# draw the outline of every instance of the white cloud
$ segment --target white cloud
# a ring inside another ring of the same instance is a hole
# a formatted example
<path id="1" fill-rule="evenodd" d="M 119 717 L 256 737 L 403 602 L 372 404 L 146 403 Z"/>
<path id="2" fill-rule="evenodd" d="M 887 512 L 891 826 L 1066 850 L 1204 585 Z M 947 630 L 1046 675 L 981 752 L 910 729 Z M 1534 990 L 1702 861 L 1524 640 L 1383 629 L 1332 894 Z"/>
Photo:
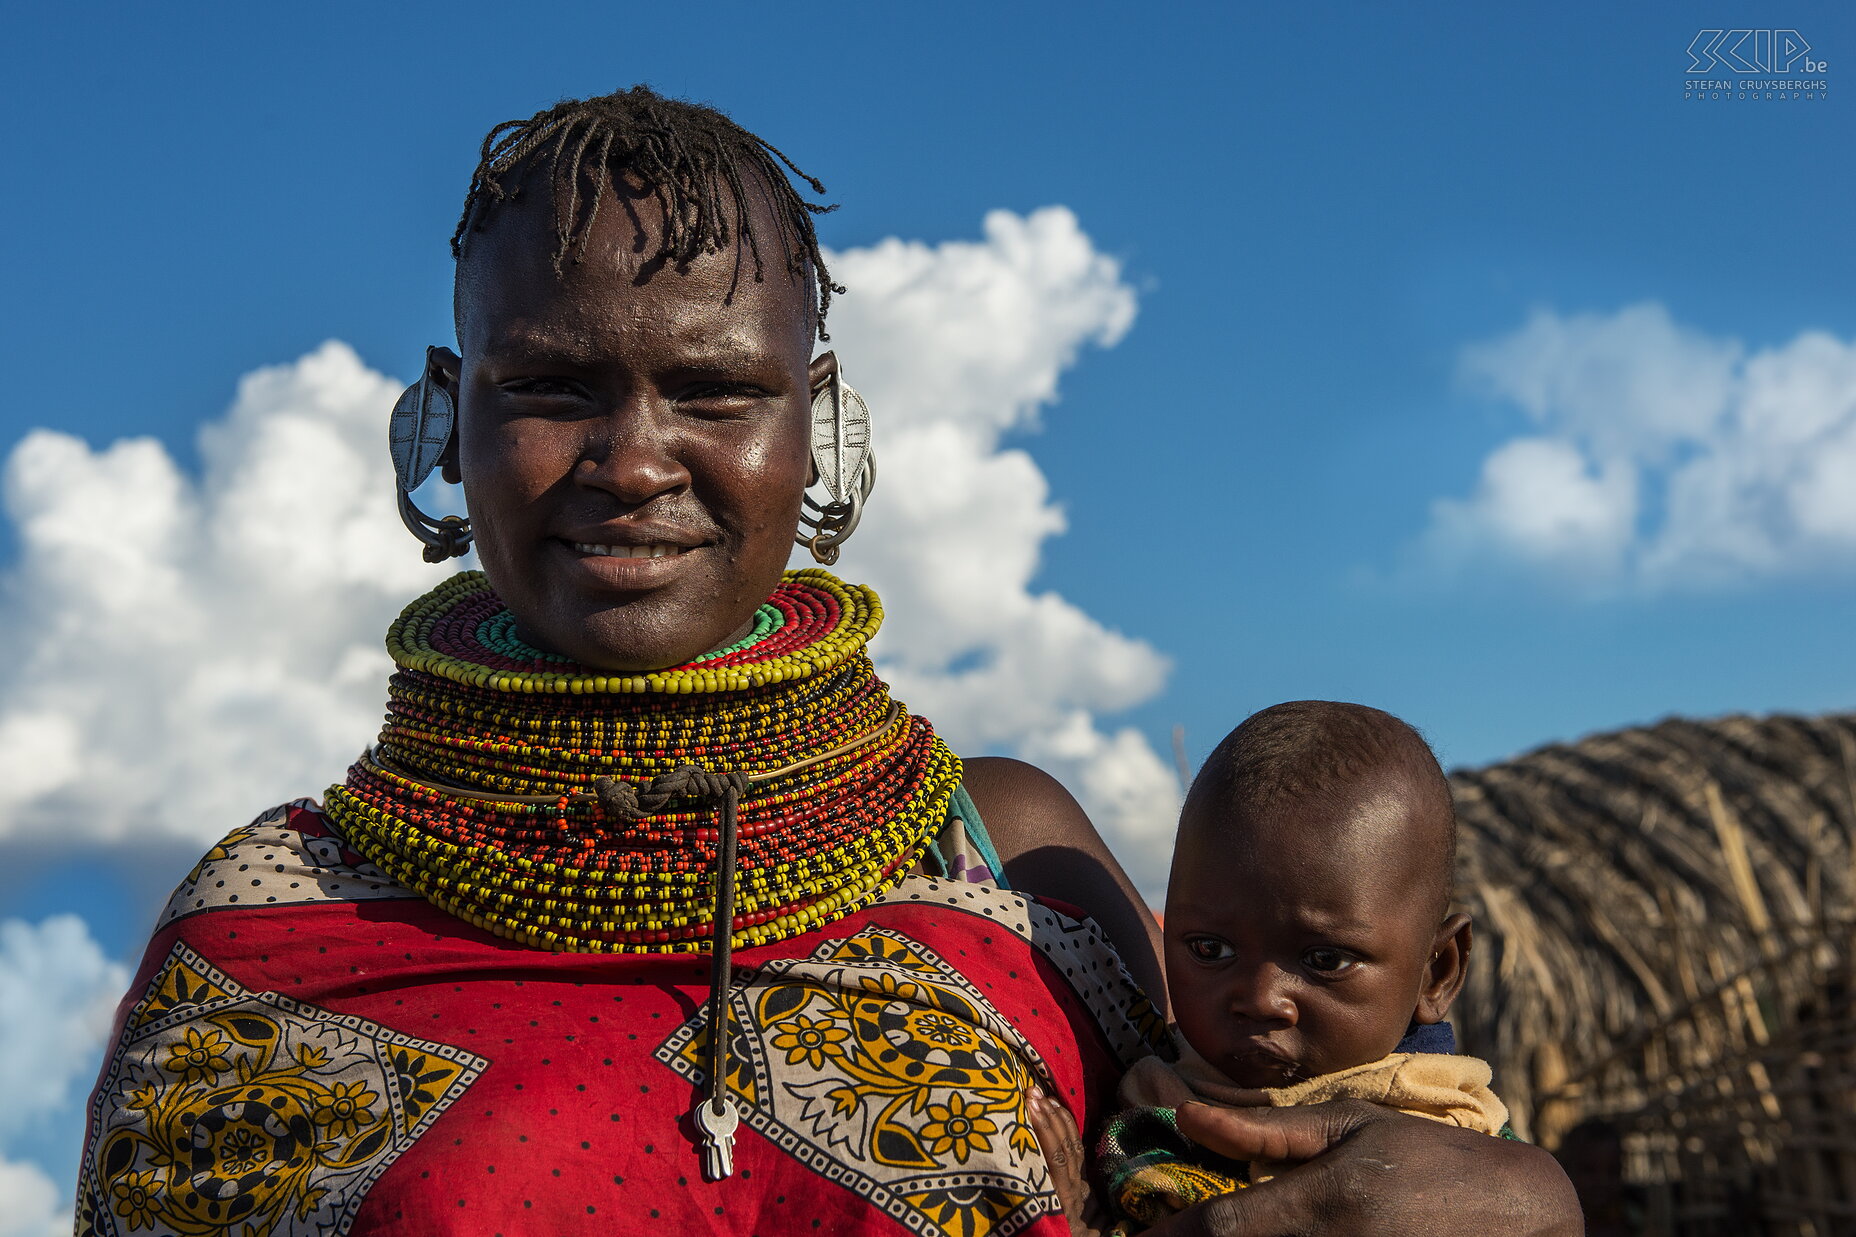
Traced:
<path id="1" fill-rule="evenodd" d="M 1179 790 L 1174 774 L 1135 730 L 1106 733 L 1095 719 L 1151 697 L 1161 687 L 1167 664 L 1149 645 L 1108 630 L 1070 601 L 1032 585 L 1044 539 L 1064 530 L 1064 519 L 1031 455 L 1000 443 L 1006 431 L 1030 428 L 1057 397 L 1058 379 L 1086 345 L 1113 346 L 1134 321 L 1135 298 L 1114 260 L 1098 252 L 1069 210 L 1048 207 L 1023 218 L 1000 210 L 986 216 L 982 241 L 928 245 L 893 240 L 831 257 L 832 272 L 852 291 L 834 306 L 830 330 L 847 376 L 871 403 L 879 484 L 869 515 L 844 553 L 847 573 L 875 584 L 886 598 L 887 625 L 879 642 L 880 664 L 901 698 L 934 720 L 958 751 L 1007 750 L 1047 767 L 1076 792 L 1137 878 L 1152 892 L 1162 887 Z"/>
<path id="2" fill-rule="evenodd" d="M 34 1164 L 0 1157 L 0 1237 L 68 1237 L 73 1227 L 73 1218 L 69 1207 L 61 1208 L 57 1190 L 51 1178 Z"/>
<path id="3" fill-rule="evenodd" d="M 49 917 L 36 926 L 21 919 L 0 920 L 0 1092 L 7 1100 L 0 1108 L 0 1148 L 37 1122 L 67 1105 L 79 1083 L 87 1086 L 96 1067 L 96 1053 L 130 977 L 123 967 L 106 959 L 81 918 L 68 914 Z"/>
<path id="4" fill-rule="evenodd" d="M 25 1155 L 53 1156 L 62 1175 L 76 1163 L 77 1147 L 56 1136 L 72 1123 L 71 1114 L 88 1089 L 117 1003 L 130 979 L 125 968 L 107 960 L 79 917 L 59 914 L 34 925 L 21 919 L 0 920 L 0 1095 L 6 1098 L 0 1106 L 0 1237 L 39 1237 L 72 1230 L 68 1201 L 44 1166 Z"/>
<path id="5" fill-rule="evenodd" d="M 0 587 L 0 627 L 13 636 L 0 673 L 0 836 L 80 844 L 132 837 L 207 842 L 269 804 L 323 790 L 377 731 L 389 666 L 380 639 L 395 612 L 449 569 L 426 566 L 395 516 L 384 426 L 399 384 L 366 368 L 346 345 L 332 341 L 299 360 L 245 376 L 230 412 L 200 429 L 202 475 L 188 476 L 154 440 L 122 440 L 96 451 L 71 435 L 37 429 L 13 448 L 0 480 L 21 553 Z M 1000 436 L 1031 426 L 1084 346 L 1112 346 L 1131 325 L 1136 301 L 1113 260 L 1097 252 L 1069 211 L 1053 207 L 1028 216 L 989 214 L 981 241 L 931 245 L 893 240 L 836 255 L 833 272 L 853 289 L 833 310 L 834 345 L 875 411 L 881 478 L 870 516 L 846 552 L 845 573 L 880 587 L 890 619 L 879 650 L 900 694 L 967 750 L 1006 749 L 1042 760 L 1080 792 L 1108 833 L 1152 880 L 1165 871 L 1138 861 L 1169 829 L 1178 790 L 1171 773 L 1134 731 L 1106 732 L 1095 719 L 1153 695 L 1165 663 L 1147 644 L 1108 631 L 1069 601 L 1031 586 L 1043 541 L 1064 527 L 1035 461 Z"/>
<path id="6" fill-rule="evenodd" d="M 1423 545 L 1432 560 L 1452 567 L 1502 565 L 1541 570 L 1590 590 L 1716 587 L 1782 574 L 1856 566 L 1856 343 L 1809 331 L 1781 346 L 1753 351 L 1739 340 L 1718 338 L 1676 323 L 1661 305 L 1643 303 L 1608 315 L 1538 312 L 1510 336 L 1464 350 L 1461 369 L 1473 384 L 1524 409 L 1538 432 L 1506 442 L 1488 456 L 1471 496 L 1435 502 Z"/>
<path id="7" fill-rule="evenodd" d="M 380 642 L 386 625 L 404 602 L 442 577 L 398 526 L 383 427 L 398 384 L 364 367 L 349 347 L 332 341 L 296 362 L 246 375 L 229 412 L 200 431 L 203 476 L 189 478 L 153 439 L 121 440 L 95 452 L 72 435 L 41 429 L 27 434 L 6 460 L 2 485 L 21 551 L 0 598 L 0 627 L 12 632 L 14 651 L 0 677 L 0 833 L 88 841 L 140 837 L 208 841 L 275 801 L 320 791 L 341 773 L 378 726 L 389 663 Z"/>
<path id="8" fill-rule="evenodd" d="M 1633 537 L 1637 515 L 1636 473 L 1611 461 L 1595 465 L 1573 443 L 1553 438 L 1529 437 L 1508 441 L 1485 459 L 1475 493 L 1466 501 L 1440 500 L 1433 506 L 1434 536 L 1457 549 L 1479 546 L 1494 552 L 1504 552 L 1530 564 L 1562 569 L 1570 572 L 1612 575 L 1619 569 Z"/>
<path id="9" fill-rule="evenodd" d="M 1093 820 L 1106 823 L 1105 831 L 1118 857 L 1154 905 L 1164 900 L 1180 791 L 1176 775 L 1138 731 L 1126 727 L 1105 733 L 1087 710 L 1078 708 L 1030 733 L 1018 746 L 1019 755 L 1041 767 L 1064 772 L 1069 786 L 1089 808 Z"/>

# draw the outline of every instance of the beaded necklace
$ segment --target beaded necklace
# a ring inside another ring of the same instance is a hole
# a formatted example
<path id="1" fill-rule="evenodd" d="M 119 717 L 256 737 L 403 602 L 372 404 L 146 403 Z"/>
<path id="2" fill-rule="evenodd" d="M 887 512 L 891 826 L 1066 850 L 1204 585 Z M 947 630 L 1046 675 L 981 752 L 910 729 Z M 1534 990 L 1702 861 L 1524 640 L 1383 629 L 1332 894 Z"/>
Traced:
<path id="1" fill-rule="evenodd" d="M 380 741 L 325 798 L 326 814 L 354 847 L 395 879 L 454 916 L 504 937 L 550 950 L 623 953 L 711 952 L 707 1091 L 691 1115 L 703 1137 L 706 1174 L 728 1177 L 739 1115 L 730 1092 L 730 1035 L 723 1036 L 733 948 L 785 940 L 866 906 L 902 881 L 942 826 L 962 765 L 927 723 L 891 700 L 864 649 L 883 618 L 877 595 L 812 569 L 787 573 L 744 640 L 682 666 L 639 675 L 599 674 L 523 644 L 507 611 L 480 573 L 458 574 L 405 609 L 386 637 L 396 665 Z"/>
<path id="2" fill-rule="evenodd" d="M 902 879 L 942 824 L 961 766 L 927 722 L 894 706 L 863 649 L 883 617 L 876 594 L 815 569 L 789 573 L 756 619 L 756 633 L 740 644 L 677 668 L 636 675 L 598 674 L 519 644 L 502 605 L 479 572 L 457 575 L 405 609 L 386 640 L 398 667 L 378 748 L 327 794 L 327 814 L 353 845 L 390 875 L 455 916 L 509 939 L 552 950 L 599 952 L 699 952 L 712 947 L 720 838 L 719 787 L 683 778 L 652 812 L 634 804 L 680 768 L 740 775 L 731 946 L 744 947 L 786 939 L 869 904 Z"/>

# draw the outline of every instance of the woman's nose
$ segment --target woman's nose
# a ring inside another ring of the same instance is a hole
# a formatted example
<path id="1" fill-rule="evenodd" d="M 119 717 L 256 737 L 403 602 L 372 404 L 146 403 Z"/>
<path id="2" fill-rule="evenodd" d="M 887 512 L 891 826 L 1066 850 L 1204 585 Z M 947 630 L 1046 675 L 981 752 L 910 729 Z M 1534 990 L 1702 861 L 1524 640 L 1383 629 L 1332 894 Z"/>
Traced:
<path id="1" fill-rule="evenodd" d="M 643 505 L 662 494 L 687 487 L 692 479 L 678 456 L 663 413 L 648 395 L 629 399 L 589 425 L 587 440 L 574 470 L 575 483 L 605 490 L 629 506 Z"/>
<path id="2" fill-rule="evenodd" d="M 1298 1016 L 1297 1007 L 1288 990 L 1288 977 L 1276 966 L 1264 964 L 1236 979 L 1229 990 L 1228 1001 L 1231 1014 L 1249 1021 L 1294 1026 Z"/>

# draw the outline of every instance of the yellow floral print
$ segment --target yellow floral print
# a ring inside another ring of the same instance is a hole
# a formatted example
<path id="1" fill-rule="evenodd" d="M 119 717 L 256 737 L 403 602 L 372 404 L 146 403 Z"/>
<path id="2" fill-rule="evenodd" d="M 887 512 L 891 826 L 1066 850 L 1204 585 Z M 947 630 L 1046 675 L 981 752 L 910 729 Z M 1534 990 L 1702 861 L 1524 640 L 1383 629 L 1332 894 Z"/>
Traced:
<path id="1" fill-rule="evenodd" d="M 929 1104 L 927 1111 L 930 1121 L 922 1127 L 922 1137 L 934 1155 L 951 1154 L 964 1165 L 974 1151 L 992 1151 L 990 1136 L 998 1132 L 998 1125 L 984 1115 L 987 1110 L 979 1105 L 969 1105 L 959 1092 L 953 1092 L 945 1105 Z"/>
<path id="2" fill-rule="evenodd" d="M 771 964 L 742 988 L 729 1020 L 749 1046 L 742 1080 L 761 1078 L 775 1085 L 737 1088 L 744 1123 L 771 1136 L 811 1145 L 810 1155 L 856 1166 L 858 1188 L 888 1215 L 925 1237 L 1009 1237 L 1057 1208 L 1025 1117 L 1024 1094 L 1036 1082 L 1051 1083 L 1035 1051 L 964 976 L 925 947 L 898 932 L 868 928 L 851 937 L 828 942 L 809 958 Z M 698 1015 L 659 1049 L 658 1059 L 691 1076 L 706 1068 L 706 1015 Z"/>
<path id="3" fill-rule="evenodd" d="M 773 1036 L 773 1046 L 786 1052 L 786 1064 L 793 1065 L 803 1063 L 814 1070 L 823 1068 L 827 1056 L 842 1053 L 841 1043 L 850 1037 L 850 1030 L 828 1018 L 812 1018 L 800 1014 L 792 1017 L 786 1026 Z"/>
<path id="4" fill-rule="evenodd" d="M 345 1199 L 357 1197 L 488 1064 L 453 1047 L 419 1041 L 377 1025 L 335 1015 L 277 994 L 247 990 L 179 943 L 126 1020 L 124 1036 L 106 1068 L 101 1090 L 113 1100 L 87 1148 L 78 1202 L 79 1230 L 216 1237 L 339 1237 L 330 1219 L 347 1214 Z M 96 1224 L 112 1211 L 122 1222 Z"/>
<path id="5" fill-rule="evenodd" d="M 159 1202 L 159 1185 L 157 1175 L 154 1171 L 127 1172 L 112 1185 L 116 1213 L 125 1218 L 131 1230 L 153 1227 Z"/>
<path id="6" fill-rule="evenodd" d="M 231 1045 L 228 1039 L 217 1030 L 205 1031 L 195 1027 L 186 1027 L 181 1043 L 170 1046 L 166 1069 L 180 1075 L 182 1083 L 212 1082 L 230 1066 L 229 1052 Z"/>
<path id="7" fill-rule="evenodd" d="M 312 1118 L 317 1124 L 326 1127 L 330 1136 L 344 1138 L 356 1132 L 363 1126 L 374 1123 L 371 1106 L 381 1097 L 367 1088 L 365 1082 L 358 1081 L 350 1083 L 335 1082 L 321 1105 L 314 1110 Z"/>

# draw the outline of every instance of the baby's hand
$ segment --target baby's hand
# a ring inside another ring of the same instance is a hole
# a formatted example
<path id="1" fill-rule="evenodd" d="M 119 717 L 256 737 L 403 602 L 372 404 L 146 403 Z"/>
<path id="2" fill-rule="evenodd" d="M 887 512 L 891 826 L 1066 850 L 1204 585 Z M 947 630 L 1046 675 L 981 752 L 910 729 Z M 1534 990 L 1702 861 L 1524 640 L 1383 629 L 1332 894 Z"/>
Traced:
<path id="1" fill-rule="evenodd" d="M 1087 1177 L 1088 1154 L 1073 1116 L 1062 1103 L 1049 1097 L 1040 1088 L 1032 1088 L 1027 1097 L 1027 1113 L 1031 1127 L 1051 1173 L 1052 1183 L 1069 1224 L 1072 1237 L 1101 1237 L 1119 1231 L 1113 1228 L 1112 1217 L 1099 1200 Z"/>

